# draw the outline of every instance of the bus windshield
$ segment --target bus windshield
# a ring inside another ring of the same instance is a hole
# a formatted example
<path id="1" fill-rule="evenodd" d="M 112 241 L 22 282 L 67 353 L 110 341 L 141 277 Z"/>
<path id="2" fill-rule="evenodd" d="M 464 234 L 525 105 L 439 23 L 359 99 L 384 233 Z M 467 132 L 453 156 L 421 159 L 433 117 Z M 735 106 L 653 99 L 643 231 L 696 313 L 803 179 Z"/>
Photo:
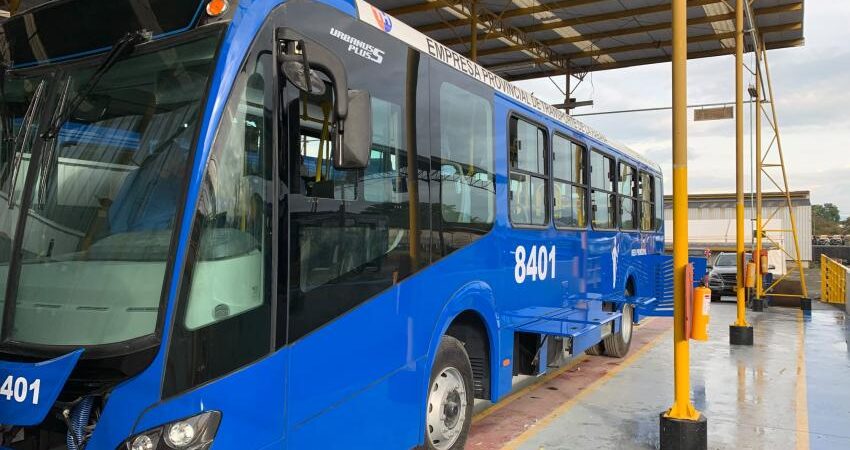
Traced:
<path id="1" fill-rule="evenodd" d="M 51 100 L 43 105 L 48 119 L 42 118 L 39 133 L 20 153 L 24 155 L 12 196 L 23 197 L 14 208 L 0 207 L 0 287 L 3 293 L 11 282 L 15 283 L 13 308 L 3 304 L 6 340 L 25 344 L 91 346 L 121 342 L 155 333 L 170 245 L 187 178 L 188 163 L 201 117 L 202 100 L 206 91 L 220 34 L 216 31 L 166 44 L 160 41 L 142 45 L 110 67 L 93 86 L 85 86 L 102 61 L 95 57 L 90 64 L 75 63 L 58 66 L 47 76 Z M 10 126 L 16 136 L 36 79 L 10 77 L 5 84 L 3 102 L 9 111 L 1 126 Z M 26 211 L 21 230 L 19 267 L 9 269 L 17 219 L 22 211 Z M 9 194 L 10 150 L 3 147 L 0 200 L 6 200 Z M 49 116 L 68 107 L 54 139 L 44 133 Z M 29 165 L 30 146 L 42 149 L 31 154 L 40 156 Z M 22 189 L 24 178 L 34 183 L 30 190 Z"/>

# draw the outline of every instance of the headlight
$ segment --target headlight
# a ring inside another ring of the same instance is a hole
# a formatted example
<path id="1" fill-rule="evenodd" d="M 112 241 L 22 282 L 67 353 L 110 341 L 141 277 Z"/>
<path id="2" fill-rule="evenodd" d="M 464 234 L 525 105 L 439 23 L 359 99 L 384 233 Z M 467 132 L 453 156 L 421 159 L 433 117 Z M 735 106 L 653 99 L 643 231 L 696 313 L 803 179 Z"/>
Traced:
<path id="1" fill-rule="evenodd" d="M 132 436 L 120 446 L 118 450 L 165 450 L 169 449 L 180 450 L 205 450 L 210 447 L 216 434 L 220 421 L 221 413 L 217 411 L 209 411 L 201 414 L 169 423 Z"/>
<path id="2" fill-rule="evenodd" d="M 710 273 L 709 278 L 713 280 L 721 280 L 721 276 L 719 274 L 715 273 L 711 272 L 713 273 Z"/>

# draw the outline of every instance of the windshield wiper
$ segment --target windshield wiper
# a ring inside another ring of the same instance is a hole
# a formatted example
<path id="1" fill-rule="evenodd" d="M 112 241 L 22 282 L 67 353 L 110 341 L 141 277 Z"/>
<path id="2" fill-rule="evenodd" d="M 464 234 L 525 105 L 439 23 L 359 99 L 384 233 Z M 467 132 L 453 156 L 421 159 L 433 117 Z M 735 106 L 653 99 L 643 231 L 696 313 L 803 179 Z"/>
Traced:
<path id="1" fill-rule="evenodd" d="M 39 169 L 39 176 L 41 180 L 39 188 L 37 203 L 40 208 L 44 207 L 47 192 L 50 185 L 49 181 L 50 173 L 55 162 L 56 148 L 56 139 L 52 137 L 44 148 L 41 158 L 41 163 Z M 72 82 L 72 78 L 68 76 L 62 89 L 62 93 L 57 105 L 55 115 L 60 117 L 64 115 L 68 96 Z"/>
<path id="2" fill-rule="evenodd" d="M 50 185 L 52 170 L 56 162 L 56 139 L 62 127 L 74 112 L 91 93 L 105 74 L 121 59 L 129 53 L 137 46 L 151 39 L 152 34 L 145 30 L 128 33 L 115 43 L 91 76 L 74 97 L 70 104 L 67 103 L 72 79 L 68 76 L 56 109 L 50 121 L 50 126 L 42 133 L 41 137 L 46 143 L 40 162 L 39 174 L 41 181 L 39 188 L 37 203 L 40 207 L 44 206 L 48 190 Z"/>
<path id="3" fill-rule="evenodd" d="M 24 116 L 22 124 L 15 139 L 12 152 L 13 158 L 11 169 L 11 177 L 8 198 L 8 209 L 14 208 L 14 191 L 24 152 L 24 148 L 29 140 L 32 125 L 42 98 L 45 85 L 45 80 L 41 79 L 35 91 L 32 99 Z"/>
<path id="4" fill-rule="evenodd" d="M 87 96 L 91 93 L 108 70 L 117 62 L 129 53 L 137 46 L 148 41 L 152 38 L 152 33 L 146 30 L 135 31 L 128 33 L 116 42 L 105 56 L 101 63 L 75 96 L 73 100 L 67 108 L 61 108 L 61 112 L 57 111 L 51 121 L 50 126 L 42 135 L 43 140 L 54 139 L 71 114 L 77 109 Z"/>

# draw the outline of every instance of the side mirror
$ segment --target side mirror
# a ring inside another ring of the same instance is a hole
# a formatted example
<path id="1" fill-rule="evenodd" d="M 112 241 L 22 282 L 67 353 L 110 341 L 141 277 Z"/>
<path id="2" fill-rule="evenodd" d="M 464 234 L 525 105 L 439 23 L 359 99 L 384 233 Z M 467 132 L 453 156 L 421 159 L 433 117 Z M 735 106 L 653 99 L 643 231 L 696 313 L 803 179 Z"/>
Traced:
<path id="1" fill-rule="evenodd" d="M 348 116 L 346 120 L 340 123 L 337 151 L 334 158 L 334 166 L 338 169 L 346 169 L 365 168 L 368 164 L 372 143 L 372 118 L 371 97 L 368 91 L 362 90 L 348 90 Z"/>
<path id="2" fill-rule="evenodd" d="M 315 88 L 321 89 L 321 82 L 311 68 L 317 68 L 331 79 L 335 101 L 335 117 L 337 124 L 335 140 L 337 153 L 334 157 L 334 166 L 338 169 L 354 169 L 367 167 L 371 141 L 371 100 L 368 91 L 348 90 L 347 75 L 342 61 L 331 51 L 317 42 L 305 37 L 296 31 L 289 28 L 277 28 L 275 37 L 282 44 L 281 61 L 281 70 L 294 85 L 303 91 L 313 93 Z"/>
<path id="3" fill-rule="evenodd" d="M 774 270 L 776 269 L 775 265 L 772 265 L 772 264 L 768 266 L 768 270 Z"/>
<path id="4" fill-rule="evenodd" d="M 713 268 L 713 265 L 708 265 L 707 264 L 706 269 L 709 271 L 713 270 L 714 266 Z"/>

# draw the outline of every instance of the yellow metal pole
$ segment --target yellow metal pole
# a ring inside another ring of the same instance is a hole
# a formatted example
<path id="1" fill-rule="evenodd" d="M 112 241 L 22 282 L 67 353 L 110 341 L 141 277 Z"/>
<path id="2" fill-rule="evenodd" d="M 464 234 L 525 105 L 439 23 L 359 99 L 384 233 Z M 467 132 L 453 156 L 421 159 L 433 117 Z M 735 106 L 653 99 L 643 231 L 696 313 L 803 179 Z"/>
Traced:
<path id="1" fill-rule="evenodd" d="M 756 177 L 755 181 L 756 193 L 756 247 L 754 255 L 758 255 L 752 260 L 756 261 L 756 297 L 760 299 L 764 298 L 763 281 L 760 256 L 763 247 L 762 236 L 763 228 L 762 205 L 762 133 L 762 124 L 761 79 L 760 81 L 761 74 L 760 63 L 761 53 L 760 48 L 755 51 L 756 58 L 755 73 L 755 90 L 756 94 L 755 103 L 755 109 L 756 113 L 755 122 L 755 161 L 756 167 L 755 171 Z M 761 46 L 761 39 L 759 39 L 757 45 Z"/>
<path id="2" fill-rule="evenodd" d="M 746 320 L 744 275 L 745 271 L 744 246 L 744 184 L 743 180 L 744 168 L 744 133 L 743 74 L 743 67 L 744 33 L 743 29 L 745 0 L 736 0 L 736 18 L 735 22 L 736 32 L 735 74 L 736 94 L 736 220 L 737 284 L 736 288 L 737 302 L 737 317 L 734 326 L 745 327 L 749 326 Z"/>
<path id="3" fill-rule="evenodd" d="M 808 294 L 804 268 L 802 264 L 800 247 L 796 224 L 796 220 L 792 204 L 785 166 L 779 127 L 776 110 L 774 93 L 771 80 L 768 60 L 767 51 L 763 49 L 764 68 L 767 81 L 768 92 L 771 104 L 772 120 L 778 153 L 779 155 L 783 178 L 785 194 L 795 249 L 795 260 L 800 276 L 802 298 L 808 298 Z"/>
<path id="4" fill-rule="evenodd" d="M 685 332 L 685 274 L 688 263 L 688 203 L 687 170 L 687 81 L 686 77 L 687 65 L 687 11 L 686 0 L 673 0 L 672 9 L 673 16 L 672 81 L 673 93 L 672 97 L 673 141 L 673 242 L 674 290 L 674 403 L 665 415 L 670 418 L 684 420 L 697 420 L 701 416 L 690 400 L 689 357 L 689 342 Z"/>

